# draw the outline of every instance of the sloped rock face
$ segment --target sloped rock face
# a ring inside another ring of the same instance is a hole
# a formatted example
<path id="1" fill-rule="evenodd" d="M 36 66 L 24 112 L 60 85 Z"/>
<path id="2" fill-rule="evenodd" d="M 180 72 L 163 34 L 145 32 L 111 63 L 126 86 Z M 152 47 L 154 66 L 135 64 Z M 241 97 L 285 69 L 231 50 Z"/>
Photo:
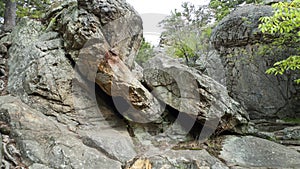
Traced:
<path id="1" fill-rule="evenodd" d="M 133 149 L 133 145 L 125 131 L 117 131 L 107 127 L 104 129 L 103 123 L 104 119 L 101 120 L 100 114 L 94 115 L 93 119 L 98 118 L 98 122 L 96 122 L 92 125 L 83 125 L 75 130 L 70 127 L 59 122 L 54 118 L 49 117 L 38 111 L 34 110 L 17 98 L 9 96 L 2 96 L 0 99 L 0 109 L 6 114 L 2 114 L 2 117 L 6 117 L 7 121 L 4 121 L 11 127 L 11 131 L 10 135 L 15 138 L 21 153 L 26 164 L 33 168 L 39 166 L 43 166 L 53 168 L 101 168 L 105 169 L 112 168 L 121 169 L 121 162 L 125 159 L 132 159 L 135 155 L 135 150 Z M 117 140 L 123 140 L 123 142 L 119 142 L 117 147 L 114 145 L 108 147 L 104 147 L 99 144 L 92 145 L 85 140 L 93 140 L 98 132 L 102 130 L 101 139 L 111 139 L 112 137 Z M 122 151 L 131 152 L 127 154 L 114 154 L 114 152 Z M 118 149 L 120 147 L 124 148 L 122 150 Z M 91 135 L 91 132 L 95 132 L 96 133 Z M 112 154 L 110 156 L 106 154 Z"/>
<path id="2" fill-rule="evenodd" d="M 243 133 L 247 132 L 248 116 L 238 103 L 228 96 L 226 88 L 210 78 L 169 58 L 161 56 L 150 61 L 143 75 L 141 68 L 134 64 L 133 60 L 139 46 L 142 31 L 141 20 L 137 13 L 124 0 L 77 0 L 69 0 L 51 8 L 42 21 L 22 19 L 10 35 L 0 36 L 0 55 L 8 56 L 9 75 L 7 91 L 11 94 L 0 97 L 0 132 L 3 144 L 0 155 L 6 168 L 23 166 L 32 169 L 64 168 L 69 169 L 116 169 L 127 168 L 131 169 L 180 168 L 228 168 L 227 164 L 221 161 L 215 153 L 220 145 L 211 145 L 213 139 L 205 143 L 195 139 L 189 131 L 193 130 L 198 134 L 197 138 L 204 140 L 214 132 L 215 136 L 219 134 L 224 134 L 228 131 Z M 297 139 L 298 128 L 289 128 L 285 133 L 292 134 L 291 139 Z M 236 149 L 229 149 L 230 154 L 236 154 Z M 280 146 L 281 151 L 288 153 L 284 146 Z M 293 166 L 295 162 L 289 161 L 286 166 Z M 266 142 L 267 145 L 273 145 L 272 142 Z M 287 155 L 293 158 L 293 152 Z M 0 69 L 4 64 L 0 62 Z M 178 119 L 183 121 L 176 121 L 176 114 Z M 276 138 L 282 133 L 277 133 Z"/>
<path id="3" fill-rule="evenodd" d="M 21 20 L 8 38 L 13 43 L 8 51 L 9 55 L 9 74 L 8 92 L 18 98 L 5 97 L 1 98 L 1 106 L 12 120 L 4 123 L 10 124 L 13 138 L 16 138 L 26 164 L 32 168 L 46 167 L 55 168 L 121 168 L 122 163 L 133 158 L 136 154 L 132 141 L 126 129 L 126 124 L 113 111 L 113 106 L 108 106 L 111 98 L 98 89 L 95 94 L 95 82 L 98 66 L 103 76 L 121 77 L 125 73 L 112 70 L 105 52 L 110 51 L 117 55 L 116 59 L 122 67 L 113 66 L 113 68 L 125 70 L 131 75 L 130 68 L 141 39 L 142 27 L 140 18 L 136 12 L 123 1 L 113 2 L 117 6 L 122 5 L 127 7 L 123 14 L 103 24 L 97 16 L 78 6 L 76 1 L 64 2 L 58 7 L 52 8 L 45 18 L 56 17 L 56 23 L 51 26 L 51 22 L 47 23 L 26 19 Z M 80 59 L 88 60 L 91 53 L 85 55 L 84 51 L 97 53 L 92 57 L 99 60 L 93 64 L 93 77 L 88 76 L 85 71 L 86 64 L 79 68 Z M 133 76 L 130 82 L 125 78 L 115 82 L 132 84 L 131 88 L 135 93 L 135 88 L 144 88 Z M 97 82 L 104 91 L 111 94 L 103 84 L 109 80 L 98 78 Z M 95 45 L 101 46 L 92 51 L 80 48 Z M 105 143 L 112 138 L 120 141 L 109 144 Z M 95 43 L 90 43 L 94 39 L 102 40 Z M 24 116 L 24 119 L 18 119 L 17 116 Z M 148 97 L 154 98 L 148 93 Z M 100 131 L 108 131 L 99 134 Z M 112 126 L 118 127 L 115 130 Z M 122 27 L 118 26 L 123 23 Z"/>
<path id="4" fill-rule="evenodd" d="M 62 112 L 66 113 L 71 111 L 73 109 L 71 93 L 71 85 L 73 73 L 72 65 L 66 57 L 63 49 L 63 42 L 58 33 L 55 32 L 41 33 L 44 27 L 40 22 L 23 20 L 14 30 L 11 35 L 12 45 L 9 51 L 10 55 L 9 62 L 10 73 L 8 87 L 8 91 L 12 94 L 19 96 L 24 102 L 38 108 L 46 110 L 45 114 L 53 112 Z"/>
<path id="5" fill-rule="evenodd" d="M 210 127 L 214 128 L 219 132 L 236 129 L 235 127 L 239 125 L 246 125 L 248 121 L 247 114 L 241 106 L 228 95 L 226 88 L 208 76 L 202 74 L 198 71 L 196 69 L 190 68 L 181 64 L 175 60 L 162 55 L 158 55 L 147 62 L 144 66 L 144 78 L 146 83 L 156 96 L 158 98 L 170 106 L 179 111 L 187 114 L 196 120 L 202 122 L 202 123 L 211 121 L 212 122 Z M 215 124 L 212 121 L 218 120 Z"/>
<path id="6" fill-rule="evenodd" d="M 246 5 L 237 9 L 221 21 L 213 31 L 211 39 L 214 46 L 218 51 L 224 65 L 226 74 L 226 85 L 229 92 L 232 97 L 243 104 L 252 119 L 292 117 L 299 117 L 300 112 L 299 107 L 299 87 L 293 83 L 293 79 L 296 78 L 293 74 L 276 77 L 272 75 L 266 75 L 265 71 L 277 61 L 286 58 L 295 52 L 293 49 L 281 49 L 274 47 L 272 52 L 262 52 L 264 47 L 267 43 L 271 42 L 271 38 L 265 38 L 258 29 L 259 19 L 262 16 L 268 16 L 272 14 L 272 8 L 269 6 L 264 6 Z M 267 46 L 269 48 L 273 47 Z"/>

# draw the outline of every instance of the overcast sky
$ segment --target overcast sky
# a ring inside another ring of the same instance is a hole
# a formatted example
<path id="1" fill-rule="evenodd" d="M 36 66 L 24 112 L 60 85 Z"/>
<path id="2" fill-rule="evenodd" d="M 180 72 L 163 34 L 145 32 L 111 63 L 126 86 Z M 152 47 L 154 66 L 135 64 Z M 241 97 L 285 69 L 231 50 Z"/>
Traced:
<path id="1" fill-rule="evenodd" d="M 160 33 L 162 32 L 162 29 L 158 27 L 158 23 L 168 15 L 170 14 L 172 10 L 177 9 L 181 9 L 181 4 L 184 2 L 190 2 L 195 5 L 203 5 L 208 4 L 210 0 L 125 0 L 134 7 L 142 17 L 143 21 L 144 36 L 146 40 L 147 41 L 151 43 L 155 46 L 158 45 Z"/>
<path id="2" fill-rule="evenodd" d="M 209 0 L 125 0 L 129 3 L 141 14 L 146 13 L 152 13 L 169 14 L 171 10 L 173 10 L 176 8 L 180 8 L 183 1 L 184 2 L 190 2 L 196 5 L 201 5 L 208 4 Z"/>

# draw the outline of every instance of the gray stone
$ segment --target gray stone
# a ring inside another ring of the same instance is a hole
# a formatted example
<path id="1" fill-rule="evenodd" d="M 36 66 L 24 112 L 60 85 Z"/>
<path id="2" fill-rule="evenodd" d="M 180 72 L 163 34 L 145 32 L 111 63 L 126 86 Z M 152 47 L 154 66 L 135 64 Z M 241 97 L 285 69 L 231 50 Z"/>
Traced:
<path id="1" fill-rule="evenodd" d="M 45 112 L 45 114 L 55 112 L 70 112 L 73 108 L 71 93 L 71 86 L 65 84 L 71 84 L 72 80 L 73 72 L 72 66 L 69 61 L 65 56 L 62 39 L 60 38 L 58 33 L 53 32 L 43 33 L 43 26 L 40 22 L 31 20 L 23 19 L 11 34 L 12 44 L 9 50 L 9 70 L 8 91 L 12 94 L 20 97 L 24 102 L 33 106 Z"/>
<path id="2" fill-rule="evenodd" d="M 133 67 L 132 72 L 135 78 L 136 77 L 139 81 L 143 81 L 143 69 L 138 63 L 134 62 L 134 66 Z"/>
<path id="3" fill-rule="evenodd" d="M 12 129 L 11 133 L 12 137 L 16 139 L 17 144 L 21 151 L 22 157 L 26 164 L 38 163 L 39 164 L 44 165 L 50 168 L 88 168 L 102 168 L 104 169 L 111 168 L 121 169 L 121 163 L 107 156 L 93 147 L 90 147 L 84 144 L 82 138 L 87 135 L 85 132 L 104 132 L 103 126 L 93 127 L 92 126 L 88 129 L 78 129 L 78 134 L 67 126 L 60 123 L 54 119 L 43 114 L 29 107 L 16 98 L 9 96 L 2 96 L 0 99 L 0 109 L 6 109 L 11 120 L 10 124 Z M 115 131 L 106 127 L 108 133 L 116 133 Z M 131 144 L 129 137 L 128 139 L 122 141 L 129 141 L 129 143 L 124 143 L 124 145 Z M 126 137 L 126 135 L 122 137 Z"/>
<path id="4" fill-rule="evenodd" d="M 288 117 L 298 117 L 300 113 L 299 96 L 300 91 L 299 86 L 295 85 L 293 81 L 299 75 L 293 74 L 280 76 L 268 75 L 264 72 L 269 68 L 277 61 L 278 61 L 296 53 L 296 51 L 290 48 L 282 49 L 277 47 L 265 46 L 268 43 L 272 41 L 272 37 L 263 36 L 258 27 L 260 17 L 265 16 L 270 16 L 272 13 L 272 8 L 269 6 L 253 5 L 246 5 L 236 9 L 229 15 L 224 18 L 214 29 L 211 37 L 212 43 L 219 54 L 225 69 L 226 85 L 230 95 L 244 106 L 249 113 L 251 119 L 270 119 Z M 272 48 L 272 51 L 261 54 L 265 47 Z M 214 69 L 221 71 L 219 65 L 215 65 Z"/>
<path id="5" fill-rule="evenodd" d="M 300 153 L 296 151 L 282 145 L 263 139 L 250 136 L 239 137 L 235 136 L 227 136 L 223 144 L 223 147 L 221 152 L 219 158 L 223 159 L 229 167 L 233 166 L 248 167 L 255 167 L 276 168 L 300 168 Z"/>
<path id="6" fill-rule="evenodd" d="M 98 0 L 83 0 L 78 2 L 78 8 L 73 6 L 69 7 L 68 12 L 65 12 L 60 23 L 58 23 L 58 30 L 63 33 L 63 36 L 68 53 L 70 53 L 73 59 L 76 61 L 78 56 L 78 51 L 91 39 L 104 39 L 109 45 L 107 51 L 111 50 L 120 57 L 120 58 L 127 66 L 131 67 L 133 66 L 134 58 L 137 53 L 142 37 L 142 20 L 135 10 L 124 1 L 120 0 L 109 0 L 109 2 Z M 110 10 L 106 13 L 102 13 L 103 3 L 107 4 L 112 7 L 103 7 Z M 51 16 L 60 12 L 58 11 L 54 11 L 55 12 L 47 15 Z M 67 10 L 63 7 L 60 11 Z"/>
<path id="7" fill-rule="evenodd" d="M 194 151 L 188 150 L 181 150 L 177 151 L 171 150 L 161 155 L 155 155 L 151 157 L 147 158 L 151 164 L 152 169 L 179 169 L 183 168 L 188 169 L 227 169 L 229 168 L 218 159 L 210 155 L 207 151 L 203 150 Z M 134 169 L 136 168 L 131 168 Z"/>
<path id="8" fill-rule="evenodd" d="M 119 161 L 123 163 L 130 160 L 134 158 L 137 154 L 134 149 L 134 146 L 130 137 L 128 137 L 128 134 L 123 134 L 119 132 L 111 130 L 105 130 L 107 131 L 102 131 L 94 132 L 96 131 L 90 132 L 85 132 L 83 138 L 83 143 L 89 147 L 93 147 L 107 155 L 107 156 L 111 158 Z"/>
<path id="9" fill-rule="evenodd" d="M 216 49 L 220 50 L 219 49 L 223 47 L 235 47 L 249 45 L 264 41 L 261 31 L 260 33 L 258 26 L 259 22 L 259 18 L 263 16 L 268 16 L 272 15 L 272 7 L 268 6 L 250 5 L 245 5 L 238 8 L 232 12 L 218 23 L 218 24 L 214 29 L 211 36 L 212 43 Z"/>
<path id="10" fill-rule="evenodd" d="M 157 99 L 153 97 L 151 93 L 143 86 L 126 65 L 120 58 L 121 57 L 108 49 L 108 45 L 106 41 L 101 39 L 92 39 L 85 47 L 81 49 L 79 58 L 77 62 L 77 66 L 80 73 L 86 77 L 91 81 L 95 81 L 96 84 L 105 92 L 109 95 L 113 97 L 114 104 L 119 112 L 121 114 L 126 118 L 133 121 L 145 123 L 154 121 L 158 122 L 161 121 L 160 115 L 163 111 L 161 107 L 160 103 Z"/>
<path id="11" fill-rule="evenodd" d="M 213 50 L 204 55 L 202 55 L 196 62 L 196 64 L 201 65 L 201 70 L 203 70 L 203 73 L 207 74 L 207 75 L 215 80 L 221 84 L 225 86 L 226 86 L 226 71 L 219 54 L 218 55 L 218 51 L 214 50 Z"/>
<path id="12" fill-rule="evenodd" d="M 184 124 L 190 127 L 194 124 L 193 118 L 201 123 L 209 122 L 208 129 L 220 131 L 231 130 L 235 128 L 238 125 L 242 126 L 247 124 L 247 113 L 243 110 L 238 103 L 228 96 L 226 88 L 211 78 L 194 69 L 181 64 L 177 61 L 163 55 L 158 55 L 147 62 L 144 66 L 144 78 L 146 83 L 157 97 L 158 98 L 175 109 L 188 115 L 187 117 L 182 117 Z"/>
<path id="13" fill-rule="evenodd" d="M 53 169 L 51 168 L 50 168 L 42 164 L 35 163 L 33 164 L 30 166 L 29 165 L 29 169 Z"/>

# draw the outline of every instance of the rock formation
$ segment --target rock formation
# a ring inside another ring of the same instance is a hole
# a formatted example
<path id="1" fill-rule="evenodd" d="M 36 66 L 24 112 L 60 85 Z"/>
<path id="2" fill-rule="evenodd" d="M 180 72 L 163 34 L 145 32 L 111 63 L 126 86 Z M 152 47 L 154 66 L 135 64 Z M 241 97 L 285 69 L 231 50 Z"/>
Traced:
<path id="1" fill-rule="evenodd" d="M 211 39 L 214 46 L 219 52 L 226 74 L 226 85 L 229 92 L 232 97 L 243 104 L 252 119 L 260 119 L 264 118 L 268 119 L 272 119 L 288 117 L 299 117 L 300 113 L 299 106 L 299 87 L 293 83 L 294 75 L 282 76 L 276 77 L 272 75 L 268 75 L 264 72 L 277 61 L 288 57 L 294 52 L 293 49 L 280 49 L 276 47 L 270 52 L 263 53 L 263 45 L 272 41 L 272 37 L 266 38 L 268 37 L 263 36 L 258 27 L 260 17 L 265 16 L 270 16 L 272 13 L 272 8 L 269 6 L 246 5 L 234 11 L 220 22 L 213 31 Z M 214 68 L 219 69 L 219 67 Z"/>
<path id="2" fill-rule="evenodd" d="M 10 34 L 0 35 L 0 78 L 4 83 L 6 93 L 1 90 L 0 103 L 0 129 L 2 141 L 0 156 L 2 160 L 2 167 L 9 168 L 17 167 L 35 169 L 65 168 L 83 169 L 130 169 L 195 168 L 230 168 L 273 167 L 278 164 L 285 168 L 298 167 L 299 152 L 277 143 L 252 136 L 235 136 L 251 134 L 272 139 L 278 138 L 297 141 L 299 128 L 290 126 L 274 133 L 257 133 L 248 116 L 248 112 L 252 113 L 248 105 L 259 104 L 246 97 L 250 89 L 255 92 L 254 88 L 246 88 L 246 94 L 237 89 L 249 81 L 263 83 L 246 78 L 248 74 L 239 74 L 226 77 L 227 84 L 237 84 L 237 86 L 227 85 L 230 95 L 223 85 L 195 69 L 183 65 L 161 53 L 146 64 L 144 70 L 134 62 L 142 37 L 142 20 L 134 9 L 123 0 L 69 0 L 51 7 L 42 20 L 22 19 Z M 214 55 L 215 59 L 234 48 L 242 48 L 254 40 L 258 40 L 251 29 L 241 23 L 241 28 L 247 33 L 239 40 L 234 39 L 239 35 L 225 34 L 220 27 L 225 24 L 224 31 L 230 32 L 226 19 L 215 31 L 214 42 L 219 54 Z M 242 64 L 231 69 L 224 64 L 226 75 L 233 74 Z M 263 12 L 253 18 L 251 27 L 257 25 L 258 16 L 267 14 Z M 233 63 L 227 58 L 220 58 L 227 63 Z M 271 101 L 267 105 L 277 101 L 281 101 L 279 96 L 277 100 Z M 261 7 L 252 7 L 255 12 Z M 277 147 L 274 151 L 269 146 Z M 263 104 L 260 108 L 267 109 Z M 219 81 L 224 82 L 223 76 Z M 260 159 L 264 161 L 254 163 Z M 240 81 L 244 78 L 248 81 Z"/>

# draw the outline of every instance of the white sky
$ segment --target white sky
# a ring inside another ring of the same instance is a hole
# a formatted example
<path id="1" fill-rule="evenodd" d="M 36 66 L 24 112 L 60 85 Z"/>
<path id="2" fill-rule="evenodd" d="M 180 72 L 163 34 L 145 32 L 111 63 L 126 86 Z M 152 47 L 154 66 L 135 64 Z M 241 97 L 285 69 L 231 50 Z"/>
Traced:
<path id="1" fill-rule="evenodd" d="M 170 14 L 172 10 L 177 9 L 181 9 L 181 4 L 184 2 L 190 2 L 195 5 L 204 5 L 208 4 L 210 0 L 125 0 L 134 7 L 141 16 L 143 20 L 144 38 L 155 46 L 159 45 L 158 44 L 160 39 L 159 38 L 160 34 L 162 31 L 162 29 L 158 27 L 158 23 L 168 15 Z"/>
<path id="2" fill-rule="evenodd" d="M 147 13 L 155 13 L 166 14 L 170 14 L 170 11 L 175 9 L 176 7 L 177 9 L 181 7 L 182 2 L 190 2 L 196 5 L 203 5 L 208 4 L 210 0 L 125 0 L 134 7 L 140 14 Z"/>

